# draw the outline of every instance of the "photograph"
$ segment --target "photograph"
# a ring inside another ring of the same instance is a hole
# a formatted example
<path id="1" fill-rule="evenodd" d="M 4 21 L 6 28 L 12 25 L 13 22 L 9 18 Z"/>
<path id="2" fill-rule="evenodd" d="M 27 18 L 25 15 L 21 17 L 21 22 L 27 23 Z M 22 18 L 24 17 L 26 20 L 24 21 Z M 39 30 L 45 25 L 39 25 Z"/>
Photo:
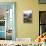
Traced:
<path id="1" fill-rule="evenodd" d="M 24 23 L 32 23 L 32 11 L 30 10 L 25 10 L 23 13 L 23 19 Z"/>

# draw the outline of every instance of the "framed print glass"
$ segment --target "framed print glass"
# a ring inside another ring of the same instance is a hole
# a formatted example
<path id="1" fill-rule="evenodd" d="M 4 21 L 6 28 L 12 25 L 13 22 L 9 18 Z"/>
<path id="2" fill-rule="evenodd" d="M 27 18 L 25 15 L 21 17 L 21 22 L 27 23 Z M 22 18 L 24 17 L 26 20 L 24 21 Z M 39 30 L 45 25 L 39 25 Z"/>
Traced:
<path id="1" fill-rule="evenodd" d="M 39 3 L 42 4 L 46 4 L 46 0 L 39 0 Z"/>
<path id="2" fill-rule="evenodd" d="M 0 40 L 15 40 L 15 27 L 16 29 L 15 24 L 15 12 L 16 8 L 14 7 L 16 7 L 16 3 L 14 2 L 3 2 L 1 3 L 0 1 Z"/>
<path id="3" fill-rule="evenodd" d="M 30 10 L 25 10 L 23 13 L 23 19 L 24 23 L 32 23 L 32 11 Z"/>

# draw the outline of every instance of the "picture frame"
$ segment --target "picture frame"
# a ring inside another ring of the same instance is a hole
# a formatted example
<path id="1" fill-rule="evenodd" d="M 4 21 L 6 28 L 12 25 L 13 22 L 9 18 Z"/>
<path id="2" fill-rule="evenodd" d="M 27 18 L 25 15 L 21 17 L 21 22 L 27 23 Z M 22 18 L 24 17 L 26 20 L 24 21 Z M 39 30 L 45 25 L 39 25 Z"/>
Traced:
<path id="1" fill-rule="evenodd" d="M 23 22 L 26 23 L 32 23 L 32 10 L 24 10 L 23 13 Z"/>

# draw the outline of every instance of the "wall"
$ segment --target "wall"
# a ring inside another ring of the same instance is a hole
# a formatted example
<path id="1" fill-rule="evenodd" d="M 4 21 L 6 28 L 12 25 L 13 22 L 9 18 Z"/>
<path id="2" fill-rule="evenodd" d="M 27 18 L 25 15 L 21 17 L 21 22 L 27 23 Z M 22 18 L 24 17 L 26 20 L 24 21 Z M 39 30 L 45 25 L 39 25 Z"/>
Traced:
<path id="1" fill-rule="evenodd" d="M 36 38 L 38 36 L 39 32 L 39 17 L 38 13 L 39 15 L 38 11 L 39 13 L 38 9 L 39 11 L 38 6 L 38 1 L 36 0 L 20 0 L 15 3 L 17 4 L 18 4 L 17 7 L 17 14 L 18 12 L 17 16 L 18 14 L 17 19 L 18 17 L 17 22 L 17 37 L 22 38 L 20 37 L 25 38 L 25 37 L 28 38 Z M 23 19 L 21 18 L 23 18 L 22 11 L 26 9 L 28 9 L 32 10 L 32 23 L 27 24 L 23 23 Z M 19 22 L 19 23 L 18 24 L 18 22 Z M 18 2 L 18 3 L 17 3 L 17 2 Z"/>
<path id="2" fill-rule="evenodd" d="M 27 9 L 32 10 L 33 10 L 33 0 L 20 0 L 17 2 L 15 3 L 19 5 L 17 5 L 17 12 L 18 10 L 17 14 L 18 12 L 17 16 L 18 14 L 17 19 L 18 17 L 17 22 L 17 37 L 22 38 L 20 37 L 24 38 L 27 37 L 25 38 L 30 38 L 34 36 L 32 36 L 33 34 L 33 17 L 32 19 L 32 23 L 27 24 L 23 22 L 23 15 L 22 14 L 23 10 Z"/>
<path id="3" fill-rule="evenodd" d="M 36 38 L 38 36 L 39 32 L 39 10 L 46 10 L 46 4 L 38 4 L 38 0 L 2 0 L 4 1 L 0 1 L 1 2 L 16 2 L 16 37 L 19 38 L 26 38 L 24 37 L 29 38 Z M 27 9 L 32 10 L 32 23 L 26 24 L 27 23 L 23 23 L 23 15 L 22 14 L 23 10 L 24 10 Z"/>

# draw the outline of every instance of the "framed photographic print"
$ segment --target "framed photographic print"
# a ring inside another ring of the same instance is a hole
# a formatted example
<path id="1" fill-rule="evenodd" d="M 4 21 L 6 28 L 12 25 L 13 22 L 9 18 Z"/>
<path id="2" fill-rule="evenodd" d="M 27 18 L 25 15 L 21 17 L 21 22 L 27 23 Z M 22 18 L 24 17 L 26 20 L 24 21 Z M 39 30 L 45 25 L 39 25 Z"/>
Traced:
<path id="1" fill-rule="evenodd" d="M 46 0 L 39 0 L 39 3 L 42 4 L 46 4 Z"/>
<path id="2" fill-rule="evenodd" d="M 32 11 L 30 10 L 25 10 L 23 13 L 23 19 L 24 23 L 32 23 Z"/>
<path id="3" fill-rule="evenodd" d="M 15 27 L 16 29 L 15 24 L 15 12 L 16 8 L 14 7 L 16 7 L 16 3 L 14 2 L 0 2 L 0 40 L 15 40 Z"/>

